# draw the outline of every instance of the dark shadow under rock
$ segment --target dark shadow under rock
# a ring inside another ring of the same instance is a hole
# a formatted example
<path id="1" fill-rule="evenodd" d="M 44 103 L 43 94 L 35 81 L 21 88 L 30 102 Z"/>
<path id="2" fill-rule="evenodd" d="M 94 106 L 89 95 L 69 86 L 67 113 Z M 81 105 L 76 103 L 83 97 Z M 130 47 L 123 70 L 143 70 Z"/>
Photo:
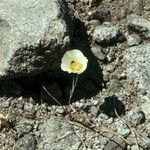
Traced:
<path id="1" fill-rule="evenodd" d="M 6 96 L 9 97 L 14 96 L 12 97 L 17 97 L 22 95 L 23 94 L 23 90 L 21 86 L 12 80 L 1 80 L 0 83 L 0 97 Z"/>
<path id="2" fill-rule="evenodd" d="M 100 107 L 100 111 L 104 113 L 110 117 L 115 117 L 117 116 L 115 112 L 116 109 L 117 114 L 120 116 L 125 114 L 125 106 L 122 101 L 121 101 L 115 96 L 109 96 L 111 97 L 106 97 L 104 102 Z"/>
<path id="3" fill-rule="evenodd" d="M 89 98 L 96 95 L 100 90 L 102 90 L 104 83 L 102 74 L 102 70 L 99 65 L 95 56 L 92 54 L 90 48 L 91 50 L 90 44 L 88 40 L 88 36 L 86 32 L 87 31 L 86 28 L 83 23 L 78 20 L 76 20 L 74 36 L 74 40 L 73 38 L 71 49 L 77 49 L 81 50 L 88 60 L 88 66 L 85 72 L 80 75 L 79 76 L 77 87 L 76 87 L 73 99 L 76 100 L 82 98 Z M 72 76 L 68 75 L 68 79 L 69 77 L 72 81 Z M 71 82 L 69 84 L 71 87 Z M 67 96 L 68 98 L 68 95 Z"/>
<path id="4" fill-rule="evenodd" d="M 35 98 L 39 103 L 44 102 L 48 103 L 49 105 L 56 104 L 58 105 L 54 99 L 55 98 L 63 105 L 68 105 L 68 101 L 70 93 L 70 91 L 72 87 L 72 80 L 77 76 L 74 74 L 68 74 L 67 72 L 63 72 L 60 68 L 56 70 L 52 70 L 33 76 L 23 77 L 17 78 L 12 80 L 20 86 L 23 90 L 22 95 L 20 96 L 30 97 L 28 96 Z M 81 50 L 88 60 L 88 66 L 85 72 L 84 72 L 78 76 L 78 81 L 71 102 L 73 102 L 82 98 L 91 98 L 91 97 L 96 95 L 99 91 L 101 91 L 104 86 L 104 83 L 102 74 L 102 70 L 98 64 L 97 60 L 90 50 L 90 45 L 88 40 L 88 36 L 86 34 L 86 29 L 83 23 L 82 23 L 78 20 L 77 20 L 75 25 L 75 29 L 71 47 L 71 49 L 77 49 Z M 14 96 L 13 94 L 10 96 Z"/>
<path id="5" fill-rule="evenodd" d="M 90 46 L 86 32 L 86 28 L 83 23 L 78 20 L 76 20 L 74 33 L 71 46 L 71 49 L 77 49 L 81 50 L 88 60 L 88 66 L 85 72 L 79 75 L 77 85 L 74 92 L 71 102 L 74 102 L 82 98 L 91 98 L 91 97 L 96 95 L 99 91 L 101 91 L 104 85 L 103 77 L 102 74 L 102 70 L 98 64 L 97 60 L 90 50 L 91 49 Z M 66 72 L 64 72 L 60 69 L 58 69 L 54 71 L 50 71 L 49 73 L 45 73 L 45 78 L 44 84 L 47 88 L 48 85 L 48 89 L 51 89 L 50 94 L 51 94 L 57 97 L 58 95 L 58 100 L 64 105 L 68 105 L 68 100 L 70 95 L 70 91 L 72 88 L 73 77 L 75 80 L 76 76 L 75 74 L 69 74 Z M 50 79 L 55 82 L 58 86 L 57 86 L 56 90 L 49 87 L 48 83 L 46 79 Z M 48 95 L 48 94 L 46 91 L 45 93 L 49 98 L 49 100 L 54 102 Z M 63 94 L 63 96 L 59 96 L 62 94 Z M 58 91 L 58 87 L 59 85 L 59 89 Z M 61 89 L 61 93 L 60 91 Z"/>

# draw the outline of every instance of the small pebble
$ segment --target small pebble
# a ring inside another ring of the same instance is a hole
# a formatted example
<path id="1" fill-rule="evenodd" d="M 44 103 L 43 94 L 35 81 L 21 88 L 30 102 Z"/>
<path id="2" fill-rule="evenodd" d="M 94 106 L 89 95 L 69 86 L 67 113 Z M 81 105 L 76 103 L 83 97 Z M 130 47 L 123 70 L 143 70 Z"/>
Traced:
<path id="1" fill-rule="evenodd" d="M 43 103 L 42 105 L 41 103 L 41 111 L 43 112 L 47 112 L 48 110 L 48 104 L 47 103 Z"/>
<path id="2" fill-rule="evenodd" d="M 37 143 L 35 138 L 33 137 L 35 136 L 30 135 L 26 135 L 23 137 L 18 139 L 16 143 L 15 144 L 15 150 L 35 150 L 36 148 L 36 143 Z"/>
<path id="3" fill-rule="evenodd" d="M 109 21 L 110 19 L 110 11 L 108 10 L 101 10 L 99 11 L 95 10 L 97 11 L 92 11 L 90 15 L 90 18 L 95 20 L 99 20 L 100 22 Z"/>
<path id="4" fill-rule="evenodd" d="M 107 124 L 112 124 L 113 122 L 113 118 L 112 117 L 107 120 L 106 121 Z"/>
<path id="5" fill-rule="evenodd" d="M 132 35 L 128 35 L 127 38 L 127 42 L 129 46 L 133 46 L 138 45 L 141 43 L 141 39 L 140 36 L 139 36 L 136 34 L 130 34 Z"/>
<path id="6" fill-rule="evenodd" d="M 119 80 L 126 79 L 127 77 L 126 73 L 124 71 L 122 74 L 121 72 L 121 76 L 120 74 Z"/>
<path id="7" fill-rule="evenodd" d="M 60 114 L 66 113 L 65 112 L 65 110 L 60 106 L 59 105 L 56 109 L 56 112 Z"/>
<path id="8" fill-rule="evenodd" d="M 95 117 L 97 117 L 99 112 L 99 107 L 97 106 L 91 106 L 90 109 L 90 113 Z"/>
<path id="9" fill-rule="evenodd" d="M 102 52 L 101 49 L 103 48 L 99 47 L 101 46 L 96 45 L 92 46 L 91 50 L 95 57 L 96 57 L 100 60 L 103 61 L 107 58 L 106 57 Z"/>
<path id="10" fill-rule="evenodd" d="M 23 97 L 21 95 L 18 99 L 18 101 L 22 101 L 23 99 Z"/>
<path id="11" fill-rule="evenodd" d="M 84 4 L 89 4 L 90 5 L 96 2 L 96 0 L 81 0 L 79 1 L 86 3 Z"/>
<path id="12" fill-rule="evenodd" d="M 27 111 L 32 111 L 34 107 L 33 104 L 29 103 L 26 103 L 24 106 L 24 110 Z"/>
<path id="13" fill-rule="evenodd" d="M 149 11 L 150 11 L 150 4 L 149 4 L 145 6 L 144 9 L 144 10 Z"/>
<path id="14" fill-rule="evenodd" d="M 131 148 L 131 150 L 138 150 L 138 149 L 137 145 L 133 145 Z"/>
<path id="15" fill-rule="evenodd" d="M 142 9 L 143 5 L 143 0 L 130 0 L 129 8 L 130 12 L 130 13 L 138 15 L 141 15 L 142 11 L 143 7 Z"/>
<path id="16" fill-rule="evenodd" d="M 11 102 L 9 101 L 4 101 L 6 102 L 2 103 L 2 107 L 4 108 L 8 108 L 10 106 Z"/>
<path id="17" fill-rule="evenodd" d="M 116 26 L 112 26 L 100 25 L 96 27 L 93 32 L 93 40 L 99 43 L 105 42 L 103 43 L 108 43 L 113 40 L 117 38 L 120 34 L 120 31 L 118 27 Z"/>
<path id="18" fill-rule="evenodd" d="M 107 66 L 106 70 L 111 73 L 114 72 L 114 71 L 116 67 L 113 65 L 111 64 Z"/>
<path id="19" fill-rule="evenodd" d="M 120 121 L 115 122 L 117 131 L 118 133 L 125 137 L 127 137 L 131 132 L 129 128 L 127 126 L 123 121 L 119 120 Z"/>
<path id="20" fill-rule="evenodd" d="M 99 104 L 99 100 L 93 100 L 92 103 L 94 106 Z"/>
<path id="21" fill-rule="evenodd" d="M 140 111 L 138 112 L 134 112 L 130 117 L 130 121 L 132 125 L 136 126 L 144 122 L 145 121 L 145 117 L 144 112 Z"/>
<path id="22" fill-rule="evenodd" d="M 108 53 L 110 54 L 107 55 L 107 61 L 110 63 L 114 61 L 116 57 L 115 56 L 115 52 L 112 51 Z"/>
<path id="23" fill-rule="evenodd" d="M 78 102 L 75 102 L 76 107 L 81 108 L 84 106 L 84 103 L 80 102 L 76 101 Z"/>
<path id="24" fill-rule="evenodd" d="M 101 136 L 100 136 L 99 140 L 102 146 L 103 144 L 103 146 L 106 145 L 108 142 L 108 138 Z"/>
<path id="25" fill-rule="evenodd" d="M 100 144 L 99 140 L 95 140 L 92 146 L 92 149 L 100 149 L 101 147 L 101 142 Z"/>
<path id="26" fill-rule="evenodd" d="M 29 123 L 20 123 L 22 124 L 18 124 L 15 128 L 16 129 L 19 136 L 21 136 L 27 134 L 32 131 L 33 127 L 33 125 Z"/>
<path id="27" fill-rule="evenodd" d="M 103 79 L 106 83 L 107 82 L 111 79 L 110 78 L 108 73 L 104 73 L 103 75 Z"/>
<path id="28" fill-rule="evenodd" d="M 102 113 L 97 117 L 100 118 L 103 120 L 106 120 L 110 118 L 106 115 L 107 114 Z"/>

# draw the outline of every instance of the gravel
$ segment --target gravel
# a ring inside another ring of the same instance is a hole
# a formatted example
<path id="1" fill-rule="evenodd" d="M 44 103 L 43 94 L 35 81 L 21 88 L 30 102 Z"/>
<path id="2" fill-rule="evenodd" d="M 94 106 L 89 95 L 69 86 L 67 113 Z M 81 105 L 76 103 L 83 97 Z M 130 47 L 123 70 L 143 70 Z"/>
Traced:
<path id="1" fill-rule="evenodd" d="M 27 60 L 26 56 L 30 56 L 27 68 L 23 71 L 24 76 L 18 74 L 18 70 L 13 75 L 13 72 L 6 72 L 16 78 L 0 80 L 0 114 L 6 116 L 8 113 L 8 121 L 1 117 L 0 140 L 0 150 L 10 150 L 14 149 L 23 150 L 77 150 L 81 149 L 94 150 L 132 150 L 137 149 L 135 137 L 133 130 L 136 132 L 140 150 L 150 150 L 150 100 L 150 88 L 150 74 L 149 70 L 150 62 L 150 55 L 149 50 L 150 46 L 149 32 L 150 34 L 149 20 L 150 12 L 145 7 L 149 5 L 149 0 L 119 0 L 91 1 L 92 5 L 90 6 L 89 0 L 85 1 L 75 0 L 66 0 L 66 4 L 64 0 L 51 0 L 48 6 L 46 0 L 42 1 L 40 0 L 36 1 L 32 0 L 20 3 L 16 0 L 10 2 L 9 1 L 4 5 L 9 5 L 13 3 L 18 4 L 8 9 L 7 13 L 11 10 L 18 11 L 16 8 L 24 8 L 15 16 L 18 16 L 19 21 L 14 20 L 12 29 L 12 24 L 6 29 L 7 22 L 11 22 L 14 16 L 14 12 L 6 18 L 6 14 L 2 15 L 7 10 L 0 10 L 0 26 L 3 30 L 0 30 L 2 39 L 0 45 L 11 46 L 17 40 L 27 40 L 23 37 L 31 36 L 24 50 L 23 45 L 21 45 L 16 53 L 16 47 L 10 47 L 9 52 L 13 49 L 15 54 L 14 58 L 18 68 Z M 68 104 L 68 100 L 72 83 L 72 79 L 76 75 L 63 72 L 60 68 L 55 67 L 55 63 L 50 64 L 53 59 L 60 66 L 60 57 L 68 49 L 81 49 L 88 59 L 88 66 L 85 72 L 78 76 L 78 83 L 72 98 L 71 103 L 74 109 L 72 110 Z M 19 33 L 24 32 L 25 26 L 32 24 L 32 28 L 26 29 L 32 31 L 20 37 Z M 40 34 L 43 28 L 44 32 L 45 43 L 39 39 L 36 43 L 37 38 L 37 34 Z M 10 33 L 14 32 L 17 36 L 11 35 L 16 38 L 14 42 L 10 42 Z M 62 104 L 59 105 L 48 95 L 53 95 Z M 39 18 L 46 19 L 47 24 L 47 28 L 44 27 L 43 21 Z M 42 25 L 42 27 L 34 35 L 31 42 L 33 32 Z M 31 23 L 38 19 L 39 25 Z M 29 13 L 40 7 L 36 13 Z M 21 30 L 14 31 L 15 26 Z M 122 135 L 131 145 L 124 141 Z M 54 19 L 49 18 L 49 12 Z M 39 66 L 39 70 L 33 70 L 33 66 L 37 69 Z M 127 122 L 132 127 L 130 128 L 126 125 Z M 40 12 L 45 15 L 37 16 Z M 46 9 L 54 5 L 53 9 Z M 45 71 L 41 65 L 44 63 Z M 36 76 L 34 71 L 39 71 Z M 57 52 L 57 58 L 53 53 Z M 44 91 L 43 85 L 48 92 Z M 55 16 L 58 12 L 53 12 L 53 10 L 60 12 Z M 29 12 L 25 13 L 28 7 Z M 3 60 L 8 58 L 3 56 Z M 27 20 L 33 20 L 28 23 Z M 27 15 L 24 18 L 23 14 Z M 5 53 L 0 54 L 5 56 Z M 27 24 L 23 25 L 25 21 Z M 66 109 L 64 110 L 61 105 Z"/>
<path id="2" fill-rule="evenodd" d="M 147 11 L 150 11 L 150 4 L 146 5 L 143 9 Z"/>
<path id="3" fill-rule="evenodd" d="M 110 140 L 104 149 L 105 150 L 122 150 L 126 149 L 126 144 L 125 143 L 122 139 L 116 138 L 117 139 Z"/>
<path id="4" fill-rule="evenodd" d="M 24 110 L 26 111 L 30 111 L 34 109 L 34 108 L 33 104 L 30 103 L 26 103 L 24 106 Z"/>
<path id="5" fill-rule="evenodd" d="M 85 106 L 83 102 L 75 102 L 75 106 L 79 108 L 80 109 L 84 107 Z"/>
<path id="6" fill-rule="evenodd" d="M 30 133 L 32 131 L 33 127 L 33 125 L 29 123 L 19 123 L 15 128 L 18 134 L 18 136 L 24 136 L 26 134 Z"/>
<path id="7" fill-rule="evenodd" d="M 147 136 L 143 136 L 139 138 L 139 143 L 142 148 L 148 150 L 150 149 L 150 142 L 149 138 L 145 137 Z"/>
<path id="8" fill-rule="evenodd" d="M 93 20 L 99 20 L 100 22 L 109 21 L 110 19 L 110 11 L 108 10 L 100 10 L 98 11 L 94 11 L 90 12 L 90 18 Z"/>
<path id="9" fill-rule="evenodd" d="M 107 58 L 106 57 L 102 52 L 101 50 L 102 48 L 102 47 L 97 45 L 92 46 L 92 49 L 91 50 L 95 57 L 96 57 L 100 60 L 103 61 Z"/>

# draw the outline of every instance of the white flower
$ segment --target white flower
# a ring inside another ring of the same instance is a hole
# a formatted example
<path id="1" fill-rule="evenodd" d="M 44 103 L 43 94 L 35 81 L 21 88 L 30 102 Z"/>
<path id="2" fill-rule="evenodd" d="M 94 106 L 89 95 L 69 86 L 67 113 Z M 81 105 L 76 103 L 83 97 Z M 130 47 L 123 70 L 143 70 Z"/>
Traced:
<path id="1" fill-rule="evenodd" d="M 62 58 L 61 67 L 61 68 L 63 71 L 67 71 L 69 73 L 75 73 L 80 74 L 86 70 L 87 66 L 88 60 L 83 54 L 80 50 L 75 49 L 73 50 L 67 51 Z"/>

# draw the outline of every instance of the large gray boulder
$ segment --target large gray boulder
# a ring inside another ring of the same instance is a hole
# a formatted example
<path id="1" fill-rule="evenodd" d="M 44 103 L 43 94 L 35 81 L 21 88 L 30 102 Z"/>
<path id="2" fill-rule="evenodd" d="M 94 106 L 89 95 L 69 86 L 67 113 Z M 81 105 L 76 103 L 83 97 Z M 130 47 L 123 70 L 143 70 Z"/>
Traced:
<path id="1" fill-rule="evenodd" d="M 68 26 L 69 19 L 68 10 L 66 4 L 64 0 L 27 0 L 23 1 L 17 0 L 1 0 L 0 3 L 0 78 L 5 77 L 16 77 L 26 75 L 30 75 L 42 72 L 47 70 L 56 68 L 60 63 L 61 57 L 64 52 L 68 47 L 70 41 L 69 34 Z"/>
<path id="2" fill-rule="evenodd" d="M 127 64 L 126 70 L 127 74 L 127 76 L 133 79 L 134 80 L 134 84 L 136 88 L 140 91 L 145 92 L 147 92 L 147 95 L 150 96 L 150 43 L 146 44 L 144 44 L 139 46 L 135 46 L 127 49 L 125 53 L 124 58 L 126 60 Z"/>

